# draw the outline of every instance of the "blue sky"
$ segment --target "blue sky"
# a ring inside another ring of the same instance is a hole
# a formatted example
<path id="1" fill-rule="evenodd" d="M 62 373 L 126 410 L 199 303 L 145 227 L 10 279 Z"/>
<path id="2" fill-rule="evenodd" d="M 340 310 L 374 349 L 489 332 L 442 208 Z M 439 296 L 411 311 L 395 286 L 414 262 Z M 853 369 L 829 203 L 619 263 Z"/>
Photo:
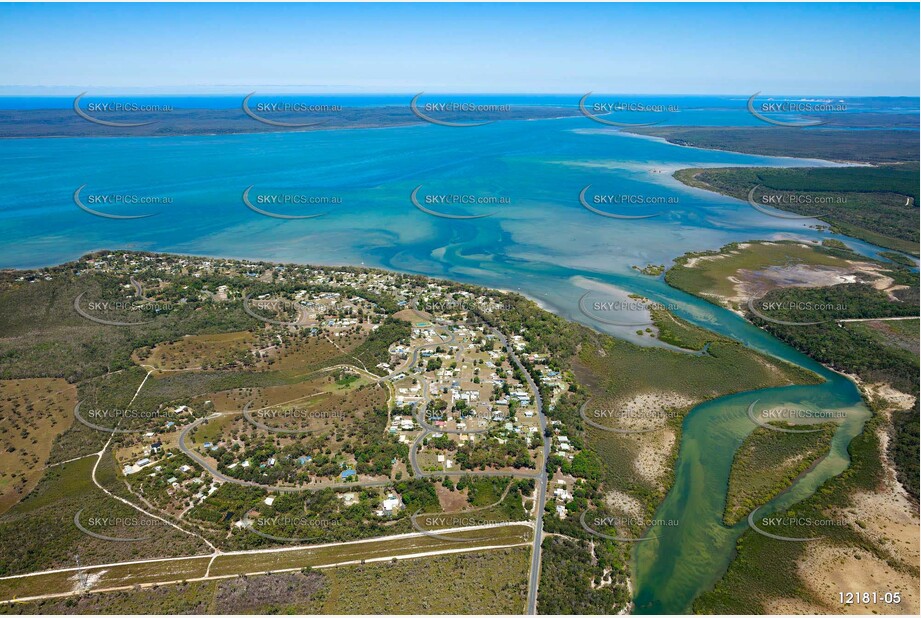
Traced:
<path id="1" fill-rule="evenodd" d="M 847 4 L 276 4 L 0 4 L 0 86 L 107 88 L 115 90 L 149 89 L 154 92 L 208 91 L 220 86 L 238 93 L 251 86 L 303 87 L 334 92 L 474 92 L 577 93 L 586 92 L 720 94 L 754 93 L 853 95 L 919 95 L 919 4 Z"/>

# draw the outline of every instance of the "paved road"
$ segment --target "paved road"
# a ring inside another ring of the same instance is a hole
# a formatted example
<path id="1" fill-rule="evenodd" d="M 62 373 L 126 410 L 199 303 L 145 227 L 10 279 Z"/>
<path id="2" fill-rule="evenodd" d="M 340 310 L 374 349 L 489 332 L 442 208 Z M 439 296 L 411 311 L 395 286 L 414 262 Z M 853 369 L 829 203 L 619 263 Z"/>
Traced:
<path id="1" fill-rule="evenodd" d="M 537 409 L 541 435 L 543 442 L 541 468 L 539 472 L 460 471 L 452 472 L 423 472 L 417 461 L 417 450 L 425 436 L 429 434 L 428 430 L 419 435 L 410 447 L 410 460 L 415 476 L 424 477 L 463 476 L 467 475 L 497 477 L 507 476 L 518 478 L 536 479 L 535 529 L 532 551 L 532 560 L 530 568 L 527 609 L 527 614 L 536 614 L 537 595 L 540 577 L 543 528 L 543 515 L 546 502 L 548 479 L 546 465 L 550 452 L 550 442 L 545 436 L 547 422 L 539 388 L 520 360 L 505 336 L 499 331 L 494 329 L 495 334 L 505 348 L 512 360 L 524 376 L 533 394 Z"/>
<path id="2" fill-rule="evenodd" d="M 540 472 L 498 471 L 482 471 L 424 472 L 417 462 L 417 450 L 423 439 L 435 429 L 422 421 L 428 396 L 427 385 L 423 383 L 423 400 L 418 419 L 424 430 L 414 441 L 410 449 L 410 463 L 416 477 L 475 476 L 537 479 L 536 490 L 534 537 L 530 570 L 527 609 L 527 614 L 536 614 L 537 594 L 539 584 L 541 563 L 541 547 L 543 532 L 543 514 L 546 503 L 548 479 L 546 465 L 550 451 L 550 441 L 545 438 L 547 423 L 539 388 L 523 365 L 506 337 L 499 331 L 494 329 L 495 334 L 507 351 L 509 356 L 524 376 L 534 396 L 543 444 Z M 235 478 L 223 474 L 197 452 L 186 445 L 186 439 L 190 431 L 207 420 L 219 417 L 220 412 L 186 426 L 179 435 L 178 446 L 181 451 L 201 466 L 218 481 L 263 488 L 269 491 L 291 493 L 303 491 L 318 491 L 328 488 L 347 488 L 381 486 L 391 485 L 392 481 L 373 481 L 329 484 L 321 486 L 289 486 L 267 485 Z M 412 358 L 407 368 L 414 366 L 422 348 L 454 344 L 456 340 L 454 333 L 449 331 L 451 337 L 446 341 L 420 346 L 413 350 Z M 389 380 L 394 373 L 378 380 Z M 476 431 L 467 431 L 463 433 L 479 433 Z"/>
<path id="3" fill-rule="evenodd" d="M 380 481 L 362 481 L 317 485 L 291 486 L 262 484 L 235 478 L 222 473 L 196 451 L 186 445 L 186 439 L 190 431 L 207 420 L 220 417 L 222 413 L 216 413 L 204 418 L 200 419 L 185 427 L 179 435 L 178 444 L 179 449 L 219 481 L 240 485 L 263 488 L 269 491 L 285 493 L 293 493 L 305 491 L 319 491 L 330 488 L 337 489 L 345 489 L 361 487 L 387 486 L 393 484 L 392 480 Z"/>
<path id="4" fill-rule="evenodd" d="M 531 389 L 534 394 L 543 442 L 541 469 L 537 477 L 536 492 L 536 510 L 532 556 L 530 571 L 527 606 L 527 614 L 537 614 L 537 596 L 540 577 L 543 527 L 543 516 L 546 500 L 548 477 L 546 465 L 550 451 L 550 442 L 545 435 L 547 423 L 540 391 L 530 374 L 525 368 L 505 336 L 500 331 L 494 330 L 496 335 L 508 351 L 510 357 L 522 372 Z"/>
<path id="5" fill-rule="evenodd" d="M 857 322 L 880 321 L 887 321 L 910 320 L 915 320 L 919 319 L 919 316 L 902 316 L 898 317 L 892 317 L 870 318 L 839 319 L 834 321 L 841 323 Z"/>
<path id="6" fill-rule="evenodd" d="M 412 540 L 428 535 L 424 532 L 415 532 L 322 544 L 300 545 L 220 552 L 164 558 L 153 558 L 43 570 L 0 577 L 0 581 L 18 580 L 59 574 L 89 572 L 103 573 L 107 570 L 136 565 L 177 562 L 208 558 L 232 558 L 242 556 L 273 554 L 283 555 L 293 552 L 331 547 L 372 545 L 404 540 Z M 317 565 L 312 568 L 327 568 L 350 564 L 381 562 L 388 562 L 394 559 L 406 559 L 458 553 L 464 553 L 516 547 L 521 543 L 499 545 L 488 544 L 475 546 L 434 548 L 428 551 L 419 552 L 410 546 L 404 549 L 395 548 L 393 555 L 382 556 L 377 552 L 364 559 L 360 554 L 347 561 L 325 565 Z M 234 578 L 241 575 L 246 576 L 263 575 L 266 571 L 242 571 L 210 577 L 207 571 L 204 577 L 185 577 L 181 580 L 151 581 L 123 586 L 96 588 L 90 591 L 95 593 L 122 590 L 130 590 L 138 586 L 143 588 L 187 582 Z M 501 523 L 448 528 L 438 531 L 444 535 L 466 534 L 472 531 L 499 530 L 504 528 L 530 525 L 525 522 L 505 522 Z M 80 589 L 63 592 L 50 592 L 40 595 L 0 600 L 0 604 L 5 604 L 71 596 L 83 594 L 86 590 Z M 272 570 L 272 574 L 298 571 L 302 566 Z M 73 587 L 63 579 L 63 586 L 68 589 Z M 482 543 L 489 543 L 489 538 L 483 538 Z"/>

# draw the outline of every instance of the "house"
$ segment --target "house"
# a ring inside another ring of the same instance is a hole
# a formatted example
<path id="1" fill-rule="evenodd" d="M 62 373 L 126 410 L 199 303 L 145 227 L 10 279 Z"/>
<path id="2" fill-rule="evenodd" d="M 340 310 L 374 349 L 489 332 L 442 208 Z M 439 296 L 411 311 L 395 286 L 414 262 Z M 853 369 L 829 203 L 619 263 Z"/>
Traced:
<path id="1" fill-rule="evenodd" d="M 273 503 L 275 499 L 273 496 L 268 496 L 270 497 L 265 498 L 264 503 L 268 506 L 272 506 Z"/>
<path id="2" fill-rule="evenodd" d="M 356 476 L 357 472 L 352 469 L 346 469 L 341 472 L 340 475 L 341 480 L 347 481 L 351 478 Z"/>
<path id="3" fill-rule="evenodd" d="M 392 514 L 400 506 L 401 502 L 400 498 L 392 495 L 389 495 L 382 503 L 382 508 L 383 512 L 387 515 Z"/>
<path id="4" fill-rule="evenodd" d="M 359 501 L 355 493 L 344 493 L 339 496 L 343 501 L 343 503 L 347 506 L 358 503 Z"/>

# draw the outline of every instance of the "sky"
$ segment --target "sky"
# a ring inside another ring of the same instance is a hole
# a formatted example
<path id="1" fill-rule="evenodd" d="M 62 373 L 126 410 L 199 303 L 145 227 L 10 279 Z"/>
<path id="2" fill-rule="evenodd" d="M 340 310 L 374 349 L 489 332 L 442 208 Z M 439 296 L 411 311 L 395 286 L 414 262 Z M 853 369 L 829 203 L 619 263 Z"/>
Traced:
<path id="1" fill-rule="evenodd" d="M 712 94 L 765 93 L 866 96 L 919 95 L 919 7 L 918 3 L 725 4 L 0 4 L 0 93 L 72 93 L 73 87 L 115 92 L 141 90 L 162 93 L 244 91 L 251 87 L 355 93 L 453 92 Z"/>

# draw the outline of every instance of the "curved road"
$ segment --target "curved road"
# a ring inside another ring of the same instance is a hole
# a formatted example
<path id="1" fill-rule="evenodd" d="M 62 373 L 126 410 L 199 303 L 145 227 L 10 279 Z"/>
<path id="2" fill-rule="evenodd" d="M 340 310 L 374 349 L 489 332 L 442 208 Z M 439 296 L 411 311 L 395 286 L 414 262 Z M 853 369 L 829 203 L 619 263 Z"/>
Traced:
<path id="1" fill-rule="evenodd" d="M 271 485 L 257 483 L 228 476 L 222 473 L 196 451 L 188 447 L 185 442 L 189 432 L 205 421 L 220 417 L 222 413 L 215 413 L 209 416 L 199 419 L 182 429 L 178 439 L 178 448 L 215 478 L 220 481 L 235 484 L 262 488 L 270 491 L 286 493 L 293 493 L 305 491 L 319 491 L 330 488 L 334 489 L 362 487 L 385 486 L 391 485 L 394 481 L 363 481 L 329 484 L 321 486 L 299 486 Z"/>
<path id="2" fill-rule="evenodd" d="M 423 472 L 417 461 L 417 452 L 419 444 L 431 432 L 420 419 L 420 423 L 426 430 L 415 439 L 410 449 L 410 461 L 415 477 L 473 476 L 506 477 L 536 479 L 535 514 L 534 536 L 528 588 L 527 614 L 536 614 L 536 606 L 541 564 L 541 549 L 543 530 L 543 514 L 545 509 L 548 480 L 546 465 L 550 452 L 550 442 L 545 436 L 547 422 L 540 390 L 530 374 L 523 365 L 506 337 L 497 329 L 492 330 L 506 350 L 509 356 L 524 376 L 533 394 L 538 414 L 541 436 L 543 442 L 541 468 L 539 472 L 460 471 L 454 472 Z M 428 394 L 426 389 L 424 393 L 424 405 Z"/>
<path id="3" fill-rule="evenodd" d="M 543 515 L 546 504 L 548 477 L 546 466 L 550 450 L 550 444 L 545 435 L 547 423 L 540 391 L 530 374 L 523 365 L 506 337 L 497 329 L 492 330 L 525 378 L 536 402 L 541 436 L 543 442 L 541 468 L 538 472 L 467 471 L 445 472 L 424 472 L 419 465 L 417 459 L 418 446 L 426 436 L 436 431 L 444 433 L 483 433 L 488 430 L 474 430 L 461 432 L 457 430 L 440 430 L 426 423 L 423 418 L 428 396 L 428 386 L 423 380 L 423 403 L 416 419 L 424 430 L 414 441 L 410 448 L 409 456 L 414 475 L 419 478 L 432 477 L 465 476 L 508 477 L 537 480 L 536 487 L 534 534 L 529 580 L 527 607 L 527 614 L 536 614 L 536 606 L 541 564 L 541 547 L 543 531 Z M 379 487 L 391 485 L 392 480 L 331 484 L 320 486 L 301 486 L 267 485 L 235 478 L 222 473 L 195 450 L 186 445 L 186 439 L 191 431 L 208 420 L 220 417 L 222 413 L 215 413 L 207 417 L 199 419 L 181 430 L 178 440 L 178 448 L 216 479 L 223 482 L 262 488 L 272 492 L 293 493 L 304 491 L 318 491 L 329 488 L 335 489 L 365 487 Z M 414 366 L 422 349 L 457 343 L 455 334 L 449 330 L 449 339 L 415 348 L 406 366 L 384 377 L 375 376 L 379 382 L 390 380 L 393 376 Z M 362 373 L 373 375 L 356 367 L 349 367 Z"/>

